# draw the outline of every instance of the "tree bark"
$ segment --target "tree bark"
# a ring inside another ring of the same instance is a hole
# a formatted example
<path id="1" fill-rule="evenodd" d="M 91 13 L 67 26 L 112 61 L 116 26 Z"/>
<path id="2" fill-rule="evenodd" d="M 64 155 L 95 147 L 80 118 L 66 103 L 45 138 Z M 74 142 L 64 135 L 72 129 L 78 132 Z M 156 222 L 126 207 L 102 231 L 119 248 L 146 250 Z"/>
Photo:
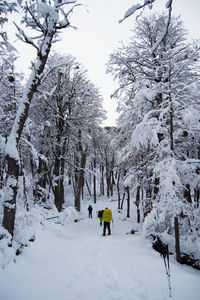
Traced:
<path id="1" fill-rule="evenodd" d="M 81 205 L 80 200 L 81 190 L 83 185 L 84 179 L 84 171 L 86 163 L 86 153 L 82 153 L 81 155 L 81 159 L 80 168 L 78 171 L 77 178 L 75 185 L 75 206 L 76 210 L 80 212 L 81 210 Z"/>
<path id="2" fill-rule="evenodd" d="M 104 166 L 101 166 L 101 180 L 100 187 L 101 195 L 104 195 Z"/>
<path id="3" fill-rule="evenodd" d="M 92 195 L 90 189 L 90 188 L 86 179 L 86 184 L 90 197 Z"/>
<path id="4" fill-rule="evenodd" d="M 124 191 L 121 203 L 121 211 L 123 209 L 123 205 L 125 197 L 125 193 Z"/>
<path id="5" fill-rule="evenodd" d="M 75 199 L 74 203 L 76 210 L 80 212 L 81 208 L 80 198 L 81 192 L 82 187 L 84 183 L 84 174 L 85 170 L 86 160 L 87 154 L 86 156 L 87 150 L 87 146 L 84 152 L 81 141 L 82 135 L 81 130 L 79 130 L 78 133 L 78 137 L 79 141 L 78 144 L 77 149 L 80 154 L 81 158 L 80 159 L 79 169 L 76 170 L 75 183 Z"/>
<path id="6" fill-rule="evenodd" d="M 16 210 L 16 201 L 18 189 L 18 185 L 19 169 L 20 169 L 19 165 L 19 161 L 15 161 L 14 159 L 9 156 L 6 157 L 6 158 L 8 166 L 7 175 L 7 180 L 6 178 L 7 184 L 7 189 L 8 187 L 7 193 L 5 196 L 7 200 L 4 201 L 4 210 L 3 223 L 3 227 L 8 230 L 12 237 L 14 233 L 15 214 Z"/>
<path id="7" fill-rule="evenodd" d="M 140 223 L 141 219 L 140 221 L 140 207 L 139 209 L 140 201 L 140 186 L 138 186 L 137 189 L 136 196 L 136 200 L 137 214 L 137 223 Z"/>
<path id="8" fill-rule="evenodd" d="M 127 218 L 130 218 L 130 196 L 129 187 L 126 187 L 127 195 Z"/>
<path id="9" fill-rule="evenodd" d="M 181 263 L 180 245 L 179 227 L 178 218 L 179 217 L 175 217 L 174 220 L 175 236 L 175 244 L 176 254 L 176 258 L 177 262 Z"/>
<path id="10" fill-rule="evenodd" d="M 118 199 L 118 209 L 120 209 L 120 200 L 121 202 L 120 193 L 120 189 L 119 185 L 120 179 L 120 170 L 118 173 L 117 181 L 117 185 Z"/>
<path id="11" fill-rule="evenodd" d="M 94 159 L 94 166 L 93 170 L 94 174 L 93 175 L 93 187 L 94 199 L 94 203 L 96 203 L 96 197 L 97 199 L 96 194 L 96 159 Z"/>

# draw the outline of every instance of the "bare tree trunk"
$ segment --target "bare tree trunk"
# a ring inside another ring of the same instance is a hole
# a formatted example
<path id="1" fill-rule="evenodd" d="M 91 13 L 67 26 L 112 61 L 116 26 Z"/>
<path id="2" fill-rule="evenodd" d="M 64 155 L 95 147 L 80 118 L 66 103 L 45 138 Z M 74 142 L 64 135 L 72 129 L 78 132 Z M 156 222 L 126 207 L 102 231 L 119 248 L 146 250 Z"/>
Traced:
<path id="1" fill-rule="evenodd" d="M 75 183 L 75 206 L 76 210 L 80 212 L 81 208 L 80 198 L 82 186 L 83 186 L 84 178 L 84 171 L 86 163 L 86 153 L 82 153 L 81 156 L 81 158 L 80 169 L 78 170 L 77 179 Z"/>
<path id="2" fill-rule="evenodd" d="M 125 197 L 125 191 L 123 194 L 121 205 L 121 211 L 123 209 L 123 205 Z"/>
<path id="3" fill-rule="evenodd" d="M 93 175 L 93 185 L 94 199 L 94 203 L 96 203 L 96 159 L 94 159 L 94 166 L 93 170 L 94 174 Z"/>
<path id="4" fill-rule="evenodd" d="M 107 191 L 107 196 L 109 199 L 110 195 L 110 188 L 111 180 L 110 173 L 110 169 L 108 165 L 106 165 L 106 177 Z"/>
<path id="5" fill-rule="evenodd" d="M 3 227 L 8 230 L 8 231 L 13 237 L 14 229 L 15 216 L 16 208 L 16 201 L 18 189 L 18 184 L 19 170 L 20 168 L 19 163 L 19 159 L 18 161 L 9 156 L 6 157 L 8 168 L 7 173 L 7 177 L 6 182 L 7 180 L 7 186 L 9 183 L 9 190 L 13 193 L 5 196 L 8 200 L 4 200 L 4 210 L 3 223 Z M 10 183 L 9 181 L 10 178 Z"/>
<path id="6" fill-rule="evenodd" d="M 86 179 L 86 184 L 90 197 L 92 195 L 90 189 L 90 188 Z"/>
<path id="7" fill-rule="evenodd" d="M 2 164 L 1 151 L 0 153 L 0 189 L 2 189 L 3 183 L 3 175 L 2 168 Z"/>
<path id="8" fill-rule="evenodd" d="M 118 209 L 120 209 L 120 200 L 121 202 L 120 193 L 120 189 L 119 185 L 120 179 L 120 171 L 118 172 L 117 185 L 118 199 Z"/>
<path id="9" fill-rule="evenodd" d="M 136 196 L 136 200 L 137 214 L 137 223 L 140 223 L 140 211 L 139 207 L 140 203 L 140 186 L 138 186 L 137 189 Z"/>
<path id="10" fill-rule="evenodd" d="M 130 218 L 130 196 L 129 187 L 126 187 L 127 197 L 127 218 Z"/>
<path id="11" fill-rule="evenodd" d="M 100 187 L 101 195 L 104 195 L 104 166 L 101 166 L 101 180 Z"/>
<path id="12" fill-rule="evenodd" d="M 111 198 L 113 195 L 113 188 L 115 184 L 114 173 L 113 168 L 114 170 L 114 153 L 113 155 L 110 168 L 110 186 Z"/>
<path id="13" fill-rule="evenodd" d="M 54 202 L 56 207 L 59 213 L 62 209 L 62 204 L 60 192 L 60 177 L 59 179 L 60 173 L 60 160 L 56 154 L 56 156 L 54 164 L 54 175 L 56 179 L 55 181 L 54 194 Z"/>
<path id="14" fill-rule="evenodd" d="M 78 150 L 81 156 L 80 165 L 79 163 L 79 168 L 77 171 L 77 175 L 75 178 L 75 206 L 76 210 L 80 212 L 81 208 L 80 198 L 81 192 L 82 187 L 84 183 L 84 171 L 86 163 L 86 158 L 87 148 L 84 152 L 83 149 L 81 141 L 82 135 L 81 130 L 79 130 L 78 133 L 79 142 L 78 143 Z"/>
<path id="15" fill-rule="evenodd" d="M 174 219 L 175 235 L 175 244 L 176 254 L 176 258 L 177 262 L 181 263 L 180 247 L 180 243 L 179 228 L 178 217 L 175 217 Z"/>
<path id="16" fill-rule="evenodd" d="M 114 181 L 115 183 L 114 178 L 114 173 L 112 170 L 110 173 L 111 181 L 110 188 L 111 198 L 113 195 L 113 191 Z"/>

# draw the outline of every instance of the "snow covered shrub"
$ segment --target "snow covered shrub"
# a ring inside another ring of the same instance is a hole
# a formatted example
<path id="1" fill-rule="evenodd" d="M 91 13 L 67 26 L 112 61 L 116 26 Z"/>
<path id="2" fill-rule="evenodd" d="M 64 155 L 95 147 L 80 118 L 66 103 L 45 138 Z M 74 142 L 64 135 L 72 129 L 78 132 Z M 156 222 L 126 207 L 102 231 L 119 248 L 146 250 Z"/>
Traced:
<path id="1" fill-rule="evenodd" d="M 10 263 L 8 262 L 14 261 L 15 257 L 15 251 L 11 246 L 10 248 L 11 242 L 11 236 L 8 232 L 8 231 L 1 227 L 0 228 L 0 268 L 5 268 L 6 265 Z"/>
<path id="2" fill-rule="evenodd" d="M 77 212 L 77 211 L 74 207 L 70 206 L 66 208 L 59 214 L 59 220 L 60 220 L 62 225 L 66 225 L 71 222 L 76 222 L 80 220 L 81 218 L 81 216 L 79 212 Z"/>
<path id="3" fill-rule="evenodd" d="M 36 206 L 31 207 L 29 211 L 28 211 L 22 206 L 18 207 L 16 214 L 16 219 L 15 224 L 14 235 L 12 243 L 12 247 L 17 251 L 20 247 L 27 246 L 29 245 L 29 241 L 35 239 L 36 233 L 38 226 L 42 226 L 40 225 L 44 223 L 44 214 L 39 206 L 35 205 Z"/>

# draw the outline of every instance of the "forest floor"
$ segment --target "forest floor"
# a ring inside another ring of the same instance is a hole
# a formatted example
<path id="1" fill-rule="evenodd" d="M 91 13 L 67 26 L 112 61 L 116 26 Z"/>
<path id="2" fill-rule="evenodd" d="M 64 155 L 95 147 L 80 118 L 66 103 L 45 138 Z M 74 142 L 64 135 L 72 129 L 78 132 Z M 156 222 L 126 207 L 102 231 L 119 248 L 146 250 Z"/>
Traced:
<path id="1" fill-rule="evenodd" d="M 98 201 L 93 207 L 93 219 L 88 219 L 87 214 L 88 202 L 83 205 L 82 209 L 84 217 L 78 222 L 72 222 L 65 225 L 55 224 L 55 220 L 46 221 L 43 225 L 37 228 L 36 240 L 23 250 L 23 253 L 16 258 L 16 262 L 8 264 L 4 269 L 0 269 L 0 300 L 103 300 L 162 300 L 169 299 L 169 290 L 166 272 L 163 260 L 158 253 L 153 250 L 149 241 L 145 240 L 141 233 L 127 234 L 132 228 L 136 229 L 137 227 L 132 218 L 128 219 L 117 211 L 117 202 Z M 170 258 L 170 267 L 172 294 L 172 299 L 179 300 L 200 300 L 200 272 L 187 266 L 178 264 L 172 255 Z M 103 209 L 107 206 L 113 210 L 112 235 L 104 237 L 96 213 L 99 209 Z"/>

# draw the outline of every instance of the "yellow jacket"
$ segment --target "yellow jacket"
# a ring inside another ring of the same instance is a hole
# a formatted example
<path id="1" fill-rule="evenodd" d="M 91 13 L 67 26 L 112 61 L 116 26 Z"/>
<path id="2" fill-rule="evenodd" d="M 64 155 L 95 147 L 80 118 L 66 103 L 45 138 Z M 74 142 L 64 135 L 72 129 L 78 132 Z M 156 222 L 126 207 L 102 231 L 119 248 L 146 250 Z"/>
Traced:
<path id="1" fill-rule="evenodd" d="M 106 209 L 108 208 L 104 209 L 103 216 L 103 220 L 106 222 L 111 222 L 112 220 L 112 210 L 110 209 Z"/>

